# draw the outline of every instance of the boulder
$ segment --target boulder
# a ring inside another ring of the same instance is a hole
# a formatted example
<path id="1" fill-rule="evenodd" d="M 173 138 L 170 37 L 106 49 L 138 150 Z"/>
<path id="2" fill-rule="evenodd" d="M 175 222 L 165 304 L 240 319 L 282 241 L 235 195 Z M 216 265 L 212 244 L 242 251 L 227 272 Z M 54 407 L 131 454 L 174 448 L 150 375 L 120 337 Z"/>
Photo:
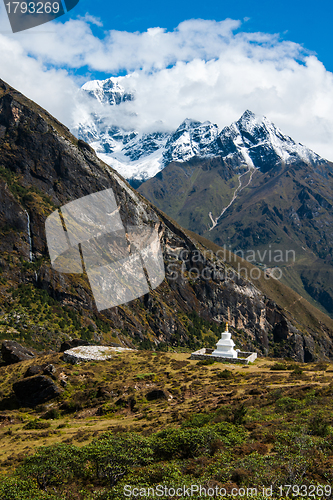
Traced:
<path id="1" fill-rule="evenodd" d="M 0 427 L 11 424 L 15 423 L 11 415 L 1 414 L 0 415 Z"/>
<path id="2" fill-rule="evenodd" d="M 106 400 L 111 398 L 111 393 L 109 389 L 109 388 L 102 387 L 98 387 L 97 393 L 96 397 L 98 398 L 102 398 Z"/>
<path id="3" fill-rule="evenodd" d="M 81 346 L 88 346 L 92 345 L 91 343 L 85 340 L 79 339 L 74 339 L 69 341 L 69 340 L 62 343 L 60 348 L 60 352 L 64 352 L 72 348 L 78 347 Z"/>
<path id="4" fill-rule="evenodd" d="M 1 351 L 3 361 L 7 364 L 13 364 L 22 361 L 26 360 L 30 360 L 35 357 L 35 353 L 30 349 L 24 347 L 18 343 L 14 341 L 9 340 L 5 340 L 2 344 Z"/>
<path id="5" fill-rule="evenodd" d="M 42 404 L 60 395 L 62 391 L 54 382 L 52 379 L 44 375 L 37 375 L 37 376 L 26 378 L 13 384 L 13 389 L 17 398 L 22 405 L 28 407 L 34 407 L 40 404 Z"/>
<path id="6" fill-rule="evenodd" d="M 25 373 L 24 378 L 34 376 L 42 372 L 43 371 L 43 367 L 39 365 L 31 365 L 27 370 Z"/>

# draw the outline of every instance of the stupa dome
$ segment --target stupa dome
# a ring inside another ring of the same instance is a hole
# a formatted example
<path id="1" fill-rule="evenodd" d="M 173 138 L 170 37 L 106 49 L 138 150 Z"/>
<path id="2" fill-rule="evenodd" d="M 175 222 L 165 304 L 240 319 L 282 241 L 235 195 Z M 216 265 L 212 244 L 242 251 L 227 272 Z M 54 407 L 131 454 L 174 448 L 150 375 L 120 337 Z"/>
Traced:
<path id="1" fill-rule="evenodd" d="M 217 342 L 216 347 L 216 349 L 212 352 L 212 356 L 217 356 L 233 358 L 237 358 L 237 352 L 234 348 L 235 344 L 231 338 L 231 334 L 228 329 L 228 323 L 226 323 L 226 329 L 221 335 L 221 339 Z"/>

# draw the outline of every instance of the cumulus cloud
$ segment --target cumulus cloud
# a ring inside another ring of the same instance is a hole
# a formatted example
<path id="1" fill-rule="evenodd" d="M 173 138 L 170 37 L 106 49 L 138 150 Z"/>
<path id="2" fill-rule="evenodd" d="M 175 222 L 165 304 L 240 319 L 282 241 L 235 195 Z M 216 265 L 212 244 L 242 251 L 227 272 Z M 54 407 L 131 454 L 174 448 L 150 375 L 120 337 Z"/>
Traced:
<path id="1" fill-rule="evenodd" d="M 0 26 L 1 72 L 0 77 L 42 105 L 67 125 L 88 119 L 89 106 L 78 90 L 83 81 L 74 76 L 77 69 L 86 67 L 90 73 L 103 72 L 112 76 L 124 71 L 128 76 L 121 81 L 127 90 L 135 92 L 136 99 L 111 109 L 95 105 L 95 111 L 107 115 L 112 123 L 147 131 L 156 128 L 173 130 L 186 118 L 212 121 L 222 127 L 237 119 L 247 109 L 269 118 L 285 132 L 323 156 L 333 161 L 333 76 L 316 57 L 297 44 L 280 40 L 278 35 L 241 32 L 241 21 L 228 19 L 221 22 L 202 20 L 187 20 L 170 33 L 161 27 L 153 27 L 143 33 L 135 32 L 103 31 L 100 21 L 88 14 L 83 18 L 64 22 L 58 21 L 15 35 L 5 34 L 4 8 L 0 6 L 1 22 Z"/>

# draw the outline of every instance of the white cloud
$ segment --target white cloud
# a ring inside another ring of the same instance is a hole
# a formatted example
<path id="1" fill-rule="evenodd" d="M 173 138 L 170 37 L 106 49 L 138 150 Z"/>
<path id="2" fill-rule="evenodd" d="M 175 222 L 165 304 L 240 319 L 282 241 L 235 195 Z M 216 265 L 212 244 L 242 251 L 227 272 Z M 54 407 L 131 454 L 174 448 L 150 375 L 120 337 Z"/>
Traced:
<path id="1" fill-rule="evenodd" d="M 102 21 L 98 18 L 89 14 L 90 13 L 86 13 L 85 16 L 78 16 L 78 19 L 81 20 L 85 21 L 91 24 L 95 25 L 99 27 L 103 27 L 103 25 Z"/>
<path id="2" fill-rule="evenodd" d="M 72 70 L 87 67 L 90 72 L 100 71 L 112 75 L 124 70 L 131 75 L 124 80 L 126 87 L 135 89 L 137 99 L 105 111 L 116 124 L 134 125 L 144 131 L 153 128 L 155 123 L 163 121 L 165 129 L 173 130 L 187 117 L 215 122 L 222 127 L 237 119 L 247 109 L 265 115 L 285 132 L 325 157 L 333 160 L 333 76 L 316 57 L 297 44 L 279 39 L 278 35 L 241 32 L 241 22 L 228 19 L 222 22 L 202 20 L 189 20 L 182 23 L 171 33 L 160 27 L 154 27 L 143 33 L 134 33 L 100 30 L 100 38 L 93 34 L 90 23 L 100 28 L 100 21 L 88 14 L 83 18 L 62 23 L 55 22 L 14 35 L 4 34 L 3 30 L 10 30 L 5 21 L 4 7 L 1 6 L 0 39 L 0 77 L 46 108 L 68 126 L 72 126 L 73 118 L 83 120 L 87 113 L 86 104 L 79 98 L 77 90 L 81 81 L 70 74 Z"/>
<path id="3" fill-rule="evenodd" d="M 68 125 L 71 119 L 71 111 L 73 108 L 73 97 L 77 92 L 77 86 L 65 70 L 52 68 L 47 69 L 38 61 L 33 58 L 27 56 L 19 42 L 0 34 L 0 78 L 2 79 L 48 110 L 60 120 Z"/>

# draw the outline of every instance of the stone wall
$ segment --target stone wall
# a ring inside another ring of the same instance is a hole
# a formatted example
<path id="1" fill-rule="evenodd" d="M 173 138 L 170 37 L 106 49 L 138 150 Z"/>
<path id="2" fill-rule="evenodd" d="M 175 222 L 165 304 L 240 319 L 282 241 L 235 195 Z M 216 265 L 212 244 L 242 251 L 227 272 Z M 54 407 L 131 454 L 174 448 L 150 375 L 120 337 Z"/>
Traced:
<path id="1" fill-rule="evenodd" d="M 195 360 L 210 360 L 224 363 L 249 364 L 249 362 L 253 362 L 257 357 L 257 353 L 252 352 L 248 352 L 238 351 L 238 358 L 233 358 L 217 356 L 212 356 L 213 349 L 204 348 L 192 353 L 190 359 Z"/>

